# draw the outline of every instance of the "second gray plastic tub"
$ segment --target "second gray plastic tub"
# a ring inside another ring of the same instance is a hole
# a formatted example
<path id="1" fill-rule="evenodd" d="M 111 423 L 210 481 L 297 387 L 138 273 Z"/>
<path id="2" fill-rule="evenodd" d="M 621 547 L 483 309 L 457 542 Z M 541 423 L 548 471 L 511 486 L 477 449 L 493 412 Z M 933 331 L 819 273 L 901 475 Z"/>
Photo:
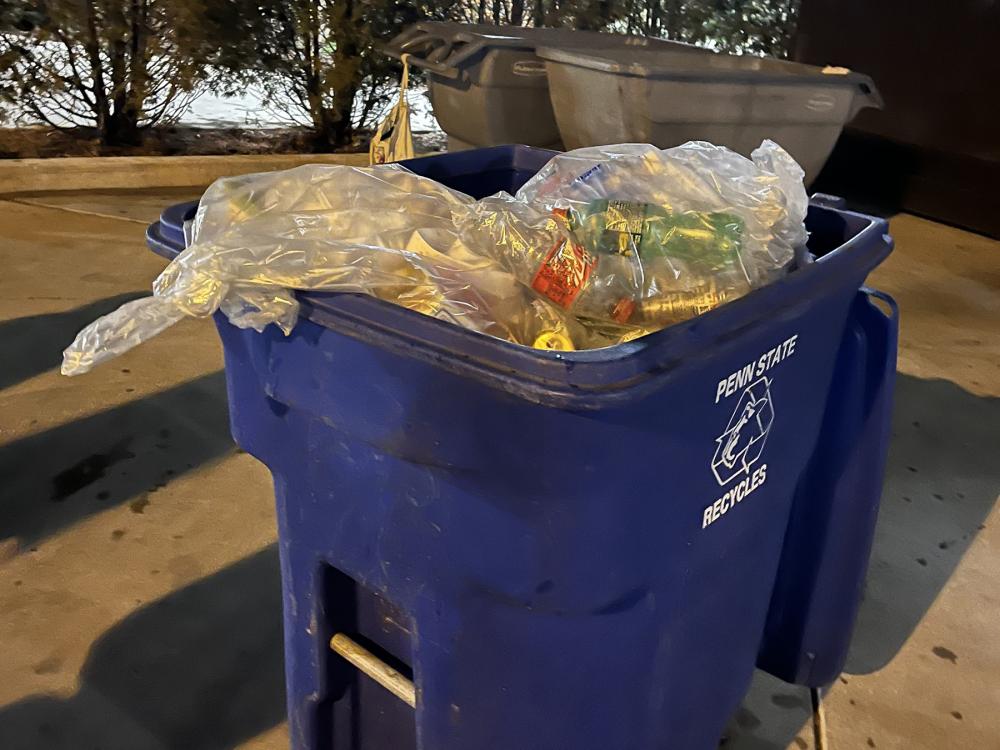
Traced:
<path id="1" fill-rule="evenodd" d="M 829 156 L 844 125 L 865 107 L 882 107 L 882 101 L 870 77 L 840 68 L 822 68 L 767 58 L 718 54 L 694 55 L 654 49 L 572 48 L 550 46 L 537 48 L 537 55 L 546 61 L 551 101 L 562 140 L 567 149 L 625 142 L 651 143 L 665 149 L 691 140 L 710 141 L 747 155 L 766 138 L 778 142 L 804 167 L 807 183 L 814 179 Z"/>

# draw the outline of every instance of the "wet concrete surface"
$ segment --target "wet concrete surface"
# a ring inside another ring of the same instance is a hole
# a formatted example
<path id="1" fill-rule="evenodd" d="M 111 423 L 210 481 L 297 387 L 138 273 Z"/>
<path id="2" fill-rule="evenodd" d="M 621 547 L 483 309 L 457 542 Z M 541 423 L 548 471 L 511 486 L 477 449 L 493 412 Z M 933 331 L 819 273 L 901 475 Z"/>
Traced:
<path id="1" fill-rule="evenodd" d="M 68 380 L 57 373 L 61 350 L 82 324 L 136 294 L 144 293 L 164 264 L 144 248 L 144 222 L 157 216 L 162 205 L 190 197 L 181 190 L 145 195 L 30 196 L 29 202 L 2 202 L 0 301 L 0 636 L 6 652 L 0 691 L 0 748 L 204 749 L 286 747 L 281 669 L 280 597 L 270 479 L 265 468 L 235 448 L 229 435 L 221 357 L 212 325 L 190 320 L 88 376 Z M 917 750 L 1000 747 L 1000 592 L 1000 532 L 995 508 L 1000 481 L 1000 339 L 1000 243 L 904 215 L 892 221 L 899 248 L 871 282 L 897 296 L 902 312 L 902 340 L 892 443 L 873 559 L 847 671 L 824 696 L 828 748 Z M 726 750 L 815 749 L 810 692 L 760 673 L 725 737 Z"/>
<path id="2" fill-rule="evenodd" d="M 54 208 L 66 212 L 135 222 L 144 226 L 158 219 L 162 209 L 169 205 L 196 198 L 202 191 L 192 188 L 156 188 L 144 190 L 68 191 L 57 193 L 23 193 L 8 197 L 8 200 L 28 205 Z"/>

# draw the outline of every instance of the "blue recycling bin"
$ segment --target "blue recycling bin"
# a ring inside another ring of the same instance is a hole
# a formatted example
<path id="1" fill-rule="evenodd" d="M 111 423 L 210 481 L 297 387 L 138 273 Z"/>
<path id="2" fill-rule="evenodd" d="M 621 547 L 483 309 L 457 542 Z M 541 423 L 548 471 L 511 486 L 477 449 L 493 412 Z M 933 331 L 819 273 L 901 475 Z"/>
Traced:
<path id="1" fill-rule="evenodd" d="M 861 284 L 893 246 L 884 220 L 816 204 L 807 219 L 815 262 L 733 303 L 638 340 L 605 349 L 569 353 L 534 350 L 487 337 L 372 298 L 345 294 L 301 294 L 302 317 L 292 334 L 239 330 L 215 315 L 224 346 L 232 431 L 239 445 L 269 466 L 275 485 L 283 583 L 289 721 L 294 750 L 714 750 L 758 663 L 783 678 L 811 685 L 831 680 L 843 665 L 870 548 L 886 448 L 895 356 L 896 307 L 884 311 Z M 409 167 L 477 196 L 520 187 L 552 154 L 522 147 L 504 147 L 412 160 Z M 329 648 L 335 633 L 345 634 L 416 689 L 413 709 Z M 183 247 L 182 227 L 194 206 L 170 207 L 148 233 L 150 248 L 170 258 Z"/>

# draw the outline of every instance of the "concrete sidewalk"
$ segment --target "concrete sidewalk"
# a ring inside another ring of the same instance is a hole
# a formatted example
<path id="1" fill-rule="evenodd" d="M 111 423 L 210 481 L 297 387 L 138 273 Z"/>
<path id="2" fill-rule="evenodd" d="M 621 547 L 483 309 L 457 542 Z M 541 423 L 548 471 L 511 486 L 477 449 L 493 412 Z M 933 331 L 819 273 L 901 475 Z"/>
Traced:
<path id="1" fill-rule="evenodd" d="M 73 157 L 20 159 L 0 159 L 0 195 L 20 194 L 28 190 L 41 190 L 55 192 L 70 190 L 105 190 L 111 188 L 125 190 L 144 190 L 150 185 L 197 188 L 223 176 L 263 171 L 287 169 L 309 163 L 365 165 L 369 163 L 368 153 L 318 154 L 238 154 L 207 156 L 163 156 Z"/>
<path id="2" fill-rule="evenodd" d="M 0 352 L 0 529 L 0 643 L 4 643 L 4 680 L 0 682 L 0 749 L 99 748 L 106 750 L 285 748 L 279 581 L 270 478 L 265 468 L 235 448 L 229 435 L 219 343 L 208 321 L 188 321 L 88 376 L 68 380 L 57 373 L 61 350 L 83 324 L 147 289 L 164 262 L 146 250 L 142 232 L 163 206 L 200 192 L 183 190 L 38 194 L 0 201 Z M 1000 481 L 1000 333 L 1000 243 L 912 217 L 900 216 L 892 222 L 898 250 L 870 281 L 898 298 L 903 315 L 893 443 L 871 572 L 848 671 L 825 697 L 826 748 L 909 750 L 1000 748 L 1000 525 L 995 508 Z M 809 692 L 760 674 L 724 741 L 726 750 L 816 749 Z"/>

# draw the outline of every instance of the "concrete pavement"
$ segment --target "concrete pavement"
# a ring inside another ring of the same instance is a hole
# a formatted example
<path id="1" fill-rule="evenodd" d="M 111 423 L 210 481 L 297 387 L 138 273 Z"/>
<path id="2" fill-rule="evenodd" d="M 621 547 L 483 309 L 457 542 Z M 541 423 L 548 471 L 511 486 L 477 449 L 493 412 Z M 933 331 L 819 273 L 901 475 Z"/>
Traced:
<path id="1" fill-rule="evenodd" d="M 34 195 L 0 202 L 0 354 L 0 642 L 6 650 L 0 692 L 0 748 L 245 749 L 272 750 L 288 747 L 283 727 L 280 602 L 270 479 L 266 469 L 234 447 L 229 436 L 219 343 L 209 322 L 190 320 L 86 377 L 65 379 L 57 371 L 62 348 L 86 322 L 148 288 L 164 263 L 144 249 L 143 229 L 163 205 L 188 197 L 186 190 Z M 903 215 L 892 222 L 899 249 L 871 281 L 896 296 L 902 308 L 902 335 L 894 436 L 873 562 L 848 671 L 824 698 L 828 748 L 911 750 L 1000 747 L 1000 588 L 1000 525 L 995 507 L 1000 480 L 996 448 L 1000 434 L 1000 243 Z M 727 734 L 726 750 L 815 749 L 809 692 L 761 674 Z"/>
<path id="2" fill-rule="evenodd" d="M 144 190 L 150 185 L 177 187 L 196 187 L 205 185 L 222 176 L 291 168 L 310 163 L 368 165 L 368 153 L 338 153 L 334 154 L 239 154 L 204 156 L 153 156 L 36 158 L 0 160 L 0 194 L 14 194 L 30 190 L 59 191 L 123 189 Z"/>

